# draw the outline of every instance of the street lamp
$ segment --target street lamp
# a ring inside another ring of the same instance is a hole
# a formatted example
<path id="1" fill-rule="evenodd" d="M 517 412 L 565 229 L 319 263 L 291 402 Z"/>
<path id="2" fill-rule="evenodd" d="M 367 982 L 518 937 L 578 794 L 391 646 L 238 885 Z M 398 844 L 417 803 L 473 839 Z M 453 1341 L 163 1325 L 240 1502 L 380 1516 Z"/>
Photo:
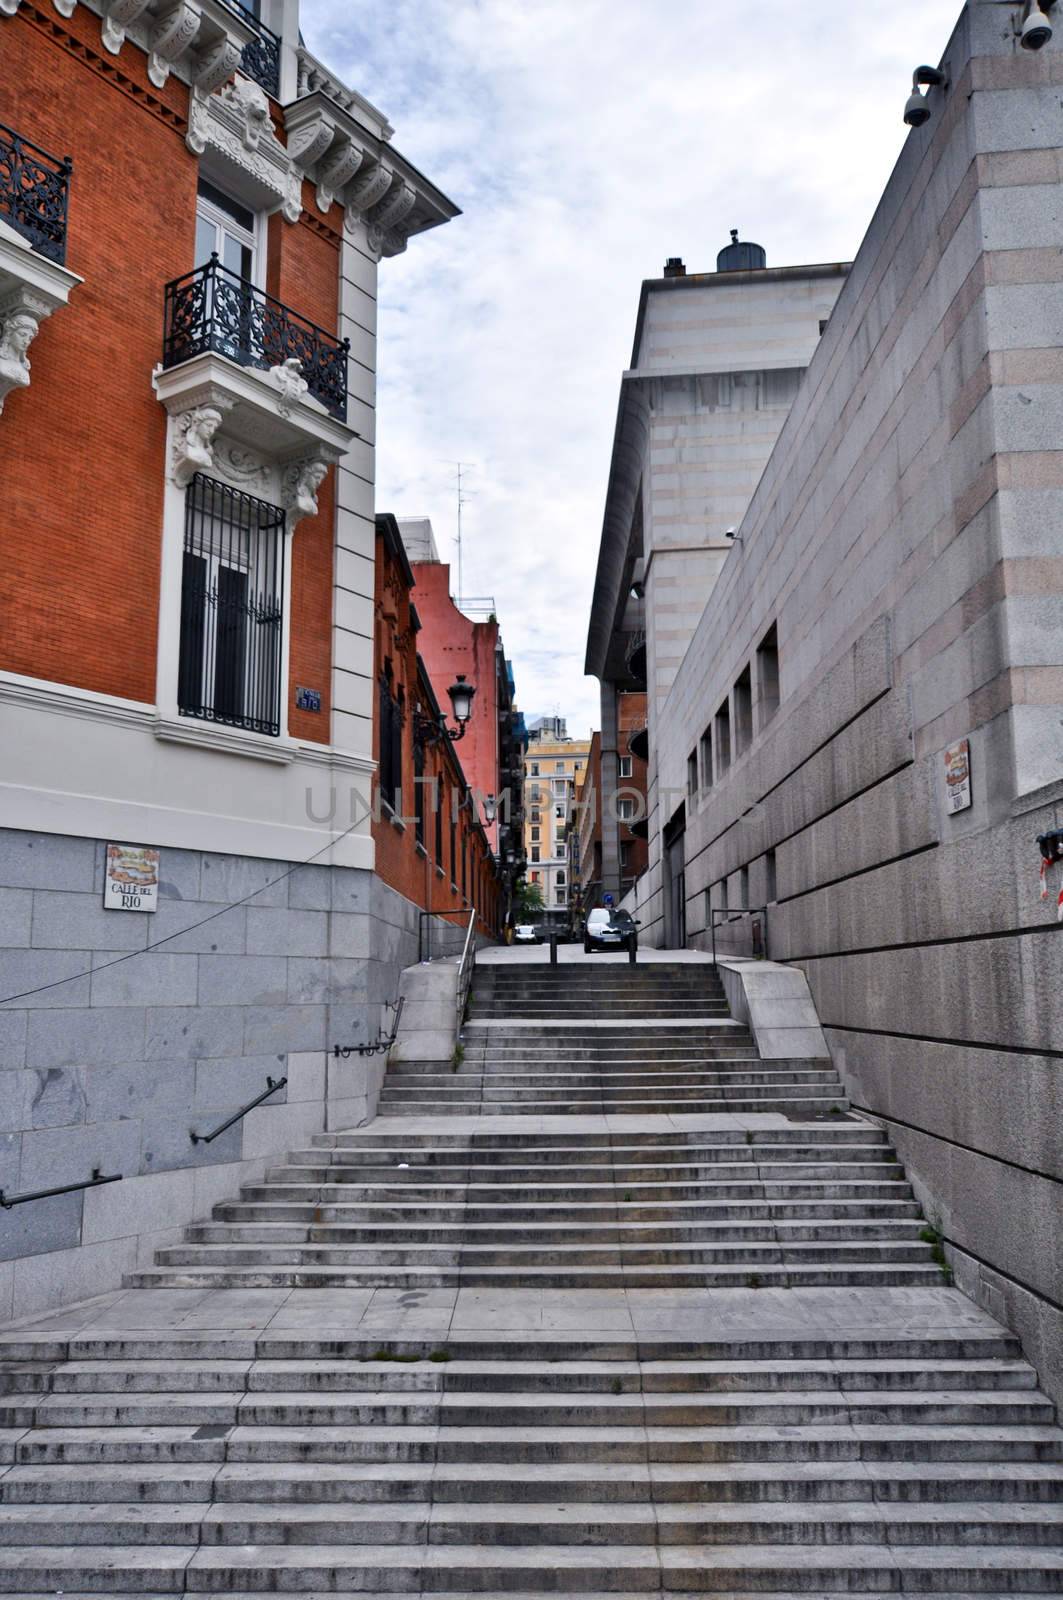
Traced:
<path id="1" fill-rule="evenodd" d="M 454 743 L 463 738 L 471 715 L 472 702 L 476 691 L 474 686 L 467 683 L 464 674 L 458 674 L 455 681 L 448 690 L 456 727 L 448 728 L 443 714 L 439 713 L 438 718 L 426 716 L 419 711 L 415 711 L 414 724 L 415 739 L 422 745 L 433 745 L 448 736 Z"/>
<path id="2" fill-rule="evenodd" d="M 497 814 L 497 802 L 494 794 L 487 794 L 483 800 L 484 821 L 489 825 L 494 822 Z"/>

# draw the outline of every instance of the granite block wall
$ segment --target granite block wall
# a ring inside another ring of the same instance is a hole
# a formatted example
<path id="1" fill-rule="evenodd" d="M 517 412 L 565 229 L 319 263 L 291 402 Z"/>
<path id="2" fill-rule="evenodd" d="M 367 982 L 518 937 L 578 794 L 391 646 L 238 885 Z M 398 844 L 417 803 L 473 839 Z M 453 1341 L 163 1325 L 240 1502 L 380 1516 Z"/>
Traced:
<path id="1" fill-rule="evenodd" d="M 0 829 L 0 1188 L 8 1195 L 83 1181 L 97 1168 L 123 1181 L 0 1210 L 0 1321 L 117 1286 L 125 1272 L 150 1263 L 154 1250 L 261 1173 L 268 1161 L 323 1130 L 358 1125 L 374 1113 L 384 1057 L 336 1059 L 331 1046 L 359 1043 L 388 1031 L 402 968 L 417 961 L 417 909 L 364 870 L 277 862 L 163 848 L 157 913 L 119 912 L 103 909 L 103 841 Z M 192 1142 L 189 1131 L 208 1132 L 265 1089 L 268 1076 L 287 1085 L 210 1144 Z"/>
<path id="2" fill-rule="evenodd" d="M 1063 336 L 1062 300 L 1063 47 L 1058 39 L 1038 57 L 1021 51 L 989 6 L 967 5 L 944 56 L 949 87 L 932 93 L 933 120 L 910 135 L 659 719 L 656 832 L 684 801 L 688 941 L 707 947 L 710 907 L 769 901 L 770 956 L 802 967 L 853 1102 L 887 1126 L 941 1235 L 960 1284 L 1019 1331 L 1051 1392 L 1063 1399 L 1063 924 L 1055 918 L 1061 868 L 1048 870 L 1048 898 L 1040 898 L 1038 835 L 1063 826 Z M 757 644 L 776 624 L 782 699 L 773 717 L 756 716 L 751 746 L 686 797 L 687 758 L 746 666 L 757 674 Z M 970 740 L 971 805 L 954 813 L 947 804 L 946 749 Z M 660 897 L 658 872 L 639 897 L 652 912 Z M 661 942 L 654 913 L 644 937 Z"/>

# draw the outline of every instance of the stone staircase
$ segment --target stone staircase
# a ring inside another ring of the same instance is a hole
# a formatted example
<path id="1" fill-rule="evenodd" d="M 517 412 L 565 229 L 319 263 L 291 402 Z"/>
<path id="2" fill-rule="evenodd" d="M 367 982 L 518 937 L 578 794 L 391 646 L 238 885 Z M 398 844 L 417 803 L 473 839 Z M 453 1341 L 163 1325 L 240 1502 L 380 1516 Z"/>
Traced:
<path id="1" fill-rule="evenodd" d="M 636 1002 L 664 1006 L 671 972 L 680 1015 L 632 1011 L 624 1028 L 590 1026 L 608 988 L 627 1002 L 632 969 L 591 959 L 578 984 L 565 968 L 480 971 L 459 1070 L 441 1084 L 388 1074 L 425 1097 L 360 1130 L 322 1136 L 226 1203 L 134 1280 L 152 1304 L 181 1289 L 220 1290 L 218 1328 L 0 1334 L 0 1593 L 22 1595 L 268 1594 L 633 1595 L 1036 1594 L 1063 1594 L 1063 1433 L 1015 1339 L 946 1286 L 937 1245 L 880 1130 L 853 1116 L 827 1063 L 772 1063 L 768 1078 L 749 1040 L 720 1010 L 711 977 L 659 965 Z M 487 1307 L 481 1327 L 429 1339 L 410 1325 L 372 1336 L 340 1327 L 244 1331 L 255 1289 L 339 1289 L 363 1300 L 387 1287 L 412 1309 L 450 1291 Z M 605 1331 L 622 1302 L 636 1333 Z M 638 1096 L 610 1109 L 618 1078 Z M 544 1305 L 573 1332 L 546 1327 Z M 462 1079 L 480 1079 L 470 1106 Z"/>

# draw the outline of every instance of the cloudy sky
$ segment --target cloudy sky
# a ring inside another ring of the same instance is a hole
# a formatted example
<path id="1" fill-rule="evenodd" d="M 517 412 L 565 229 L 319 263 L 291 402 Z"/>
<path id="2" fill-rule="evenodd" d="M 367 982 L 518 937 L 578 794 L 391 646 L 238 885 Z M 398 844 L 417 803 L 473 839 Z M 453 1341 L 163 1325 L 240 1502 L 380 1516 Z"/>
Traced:
<path id="1" fill-rule="evenodd" d="M 766 246 L 770 265 L 849 259 L 858 245 L 905 136 L 901 114 L 915 64 L 939 60 L 961 5 L 955 0 L 415 0 L 302 0 L 303 30 L 309 48 L 384 111 L 396 128 L 395 145 L 463 208 L 461 218 L 414 241 L 404 256 L 381 264 L 377 505 L 400 515 L 431 515 L 443 559 L 453 559 L 456 522 L 455 461 L 470 464 L 464 520 L 464 595 L 494 595 L 522 706 L 531 713 L 562 711 L 577 734 L 597 725 L 597 684 L 583 677 L 584 647 L 620 375 L 629 360 L 641 279 L 659 275 L 667 255 L 682 255 L 690 270 L 711 270 L 732 226 Z"/>

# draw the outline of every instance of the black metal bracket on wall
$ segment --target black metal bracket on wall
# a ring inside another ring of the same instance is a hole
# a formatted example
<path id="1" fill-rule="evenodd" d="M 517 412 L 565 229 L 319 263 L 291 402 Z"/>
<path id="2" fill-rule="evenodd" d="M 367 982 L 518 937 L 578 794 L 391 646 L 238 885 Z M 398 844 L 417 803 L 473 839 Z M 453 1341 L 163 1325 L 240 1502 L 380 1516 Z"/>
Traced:
<path id="1" fill-rule="evenodd" d="M 337 1044 L 332 1047 L 332 1055 L 336 1058 L 346 1059 L 353 1053 L 366 1057 L 388 1051 L 396 1041 L 405 998 L 400 996 L 396 1004 L 394 1023 L 391 1035 L 378 1034 L 377 1040 L 365 1044 L 342 1047 Z"/>
<path id="2" fill-rule="evenodd" d="M 122 1181 L 123 1174 L 102 1175 L 99 1168 L 95 1168 L 89 1180 L 42 1190 L 8 1196 L 0 1189 L 0 1208 L 8 1210 L 18 1205 L 34 1200 L 77 1191 Z"/>

